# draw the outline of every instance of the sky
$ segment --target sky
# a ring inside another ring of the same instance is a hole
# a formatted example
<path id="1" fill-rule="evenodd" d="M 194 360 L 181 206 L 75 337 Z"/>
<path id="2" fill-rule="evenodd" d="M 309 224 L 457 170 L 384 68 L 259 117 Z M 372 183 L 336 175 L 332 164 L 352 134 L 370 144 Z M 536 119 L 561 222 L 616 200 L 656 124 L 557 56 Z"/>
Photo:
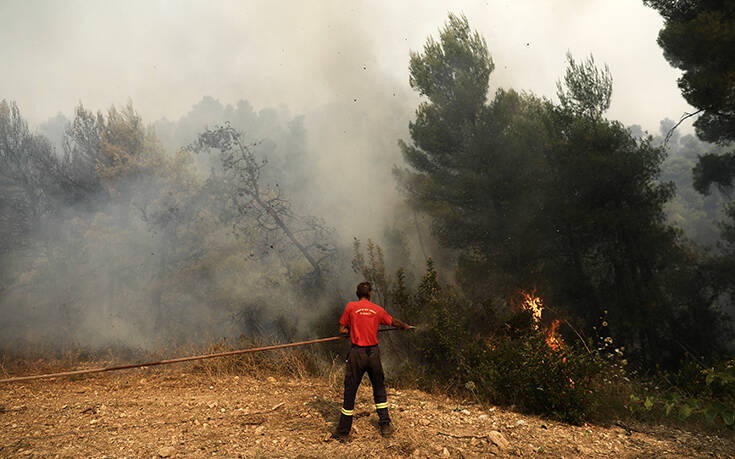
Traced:
<path id="1" fill-rule="evenodd" d="M 146 121 L 181 118 L 204 94 L 228 104 L 246 98 L 256 109 L 285 106 L 294 114 L 306 114 L 329 104 L 350 101 L 378 100 L 385 94 L 402 99 L 400 119 L 409 120 L 418 99 L 407 84 L 409 51 L 421 50 L 428 36 L 436 36 L 450 12 L 467 15 L 470 25 L 484 36 L 496 65 L 489 88 L 510 87 L 554 98 L 556 81 L 563 75 L 567 50 L 580 59 L 592 53 L 598 63 L 607 63 L 614 78 L 613 99 L 607 116 L 657 133 L 661 118 L 677 119 L 691 109 L 681 96 L 676 84 L 678 72 L 665 61 L 655 39 L 662 24 L 659 14 L 643 5 L 641 0 L 560 0 L 416 1 L 172 1 L 154 0 L 96 1 L 0 0 L 0 99 L 16 100 L 23 115 L 34 127 L 60 111 L 69 117 L 79 101 L 94 111 L 131 102 Z"/>

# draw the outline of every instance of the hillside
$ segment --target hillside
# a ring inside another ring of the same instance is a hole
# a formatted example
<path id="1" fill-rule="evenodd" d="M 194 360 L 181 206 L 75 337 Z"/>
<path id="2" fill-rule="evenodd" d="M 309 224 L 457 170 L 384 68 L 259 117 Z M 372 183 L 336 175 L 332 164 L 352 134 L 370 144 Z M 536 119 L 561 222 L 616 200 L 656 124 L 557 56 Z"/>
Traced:
<path id="1" fill-rule="evenodd" d="M 0 457 L 203 457 L 485 457 L 490 456 L 557 457 L 734 457 L 735 439 L 659 426 L 632 426 L 624 427 L 572 426 L 520 414 L 497 407 L 486 407 L 416 390 L 388 390 L 396 432 L 390 440 L 379 436 L 367 377 L 359 391 L 353 435 L 348 443 L 339 443 L 330 437 L 341 405 L 341 382 L 338 374 L 329 379 L 209 375 L 192 367 L 169 367 L 156 370 L 144 369 L 96 375 L 83 378 L 33 381 L 0 387 Z"/>

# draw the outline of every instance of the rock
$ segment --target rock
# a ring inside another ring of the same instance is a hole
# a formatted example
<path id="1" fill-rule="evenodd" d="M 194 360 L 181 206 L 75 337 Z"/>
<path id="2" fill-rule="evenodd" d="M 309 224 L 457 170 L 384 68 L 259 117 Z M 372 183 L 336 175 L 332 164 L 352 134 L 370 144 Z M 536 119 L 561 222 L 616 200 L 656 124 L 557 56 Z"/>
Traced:
<path id="1" fill-rule="evenodd" d="M 523 420 L 518 420 L 515 424 L 516 427 L 523 425 L 524 425 L 527 423 Z"/>
<path id="2" fill-rule="evenodd" d="M 447 448 L 445 446 L 442 451 L 441 455 L 445 457 L 449 457 L 450 455 L 450 454 Z"/>
<path id="3" fill-rule="evenodd" d="M 469 410 L 465 409 L 461 410 L 461 412 L 463 415 L 469 415 L 471 414 Z"/>
<path id="4" fill-rule="evenodd" d="M 490 431 L 487 435 L 489 441 L 495 445 L 504 452 L 510 449 L 510 444 L 503 434 L 497 431 Z"/>
<path id="5" fill-rule="evenodd" d="M 262 424 L 255 429 L 255 434 L 258 435 L 262 435 L 264 430 L 264 426 Z"/>
<path id="6" fill-rule="evenodd" d="M 422 426 L 428 426 L 430 423 L 431 422 L 427 419 L 423 418 L 418 421 Z"/>
<path id="7" fill-rule="evenodd" d="M 176 454 L 176 449 L 171 446 L 165 446 L 167 447 L 163 447 L 158 450 L 158 456 L 161 457 L 165 458 L 172 457 Z"/>
<path id="8" fill-rule="evenodd" d="M 277 381 L 273 376 L 269 376 L 267 379 L 268 382 L 272 383 L 276 383 Z"/>
<path id="9" fill-rule="evenodd" d="M 478 417 L 479 420 L 484 420 L 488 418 L 488 415 L 484 414 L 483 414 Z"/>

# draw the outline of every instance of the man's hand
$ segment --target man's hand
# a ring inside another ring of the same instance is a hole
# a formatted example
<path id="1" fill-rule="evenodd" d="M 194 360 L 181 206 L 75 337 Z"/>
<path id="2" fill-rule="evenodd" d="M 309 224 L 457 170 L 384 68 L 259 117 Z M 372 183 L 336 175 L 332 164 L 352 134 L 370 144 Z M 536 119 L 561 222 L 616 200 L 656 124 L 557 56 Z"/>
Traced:
<path id="1" fill-rule="evenodd" d="M 341 334 L 348 335 L 349 333 L 349 328 L 341 324 L 340 323 L 339 333 Z"/>
<path id="2" fill-rule="evenodd" d="M 405 331 L 415 328 L 397 319 L 393 319 L 392 324 L 392 325 Z"/>

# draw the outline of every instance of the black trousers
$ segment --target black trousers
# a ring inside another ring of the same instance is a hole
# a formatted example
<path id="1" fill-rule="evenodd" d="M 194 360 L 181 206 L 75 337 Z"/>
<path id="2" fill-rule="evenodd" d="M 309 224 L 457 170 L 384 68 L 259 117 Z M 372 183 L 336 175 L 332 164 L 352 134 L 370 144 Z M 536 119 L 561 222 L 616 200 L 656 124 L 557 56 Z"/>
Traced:
<path id="1" fill-rule="evenodd" d="M 373 396 L 380 424 L 387 424 L 391 422 L 388 411 L 387 397 L 384 380 L 384 375 L 380 358 L 379 346 L 362 347 L 353 345 L 348 355 L 346 363 L 343 406 L 337 430 L 338 434 L 347 435 L 351 430 L 356 394 L 364 373 L 367 372 L 373 389 Z"/>

